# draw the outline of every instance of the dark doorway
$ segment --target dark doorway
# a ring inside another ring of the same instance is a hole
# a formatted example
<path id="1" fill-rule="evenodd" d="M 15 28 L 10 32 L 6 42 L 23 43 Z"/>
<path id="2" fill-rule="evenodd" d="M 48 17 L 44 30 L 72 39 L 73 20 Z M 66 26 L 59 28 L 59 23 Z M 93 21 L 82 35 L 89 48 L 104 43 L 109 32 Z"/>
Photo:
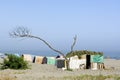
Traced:
<path id="1" fill-rule="evenodd" d="M 90 69 L 91 67 L 90 59 L 90 55 L 86 55 L 86 69 Z"/>
<path id="2" fill-rule="evenodd" d="M 59 60 L 59 58 L 56 62 L 57 64 L 57 68 L 61 68 L 65 67 L 65 60 L 61 60 L 63 59 Z"/>

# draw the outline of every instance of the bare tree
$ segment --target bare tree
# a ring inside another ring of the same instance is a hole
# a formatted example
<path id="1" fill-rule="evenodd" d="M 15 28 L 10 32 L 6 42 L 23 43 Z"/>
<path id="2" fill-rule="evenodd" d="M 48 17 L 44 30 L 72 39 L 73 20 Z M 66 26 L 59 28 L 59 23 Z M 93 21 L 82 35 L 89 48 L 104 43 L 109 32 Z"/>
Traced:
<path id="1" fill-rule="evenodd" d="M 64 53 L 54 48 L 45 40 L 39 37 L 35 36 L 31 34 L 30 30 L 24 27 L 19 27 L 15 28 L 12 32 L 9 33 L 11 37 L 16 38 L 20 38 L 18 37 L 24 38 L 22 37 L 30 38 L 34 38 L 39 40 L 46 44 L 50 49 L 56 52 L 64 57 L 67 63 L 66 66 L 67 64 L 67 70 L 69 67 L 69 61 L 65 55 L 64 54 Z M 75 36 L 74 39 L 73 43 L 71 47 L 71 53 L 73 50 L 73 48 L 76 42 L 77 36 Z"/>

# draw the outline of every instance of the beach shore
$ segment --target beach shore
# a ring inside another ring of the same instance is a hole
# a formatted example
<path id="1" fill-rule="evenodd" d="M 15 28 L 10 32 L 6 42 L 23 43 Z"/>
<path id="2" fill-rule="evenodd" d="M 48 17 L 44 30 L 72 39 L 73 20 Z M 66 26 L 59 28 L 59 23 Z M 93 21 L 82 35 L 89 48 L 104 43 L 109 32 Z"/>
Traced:
<path id="1" fill-rule="evenodd" d="M 101 75 L 99 74 L 106 75 L 120 75 L 120 60 L 110 59 L 105 59 L 104 62 L 106 69 L 107 70 L 89 70 L 91 69 L 85 70 L 78 70 L 68 71 L 64 71 L 61 69 L 55 68 L 57 67 L 53 65 L 43 64 L 30 63 L 31 67 L 31 69 L 23 70 L 14 70 L 8 69 L 4 70 L 0 70 L 0 76 L 4 75 L 9 76 L 15 77 L 17 80 L 37 80 L 44 79 L 48 80 L 46 79 L 54 77 L 57 78 L 69 76 L 77 76 L 86 74 L 91 75 Z"/>

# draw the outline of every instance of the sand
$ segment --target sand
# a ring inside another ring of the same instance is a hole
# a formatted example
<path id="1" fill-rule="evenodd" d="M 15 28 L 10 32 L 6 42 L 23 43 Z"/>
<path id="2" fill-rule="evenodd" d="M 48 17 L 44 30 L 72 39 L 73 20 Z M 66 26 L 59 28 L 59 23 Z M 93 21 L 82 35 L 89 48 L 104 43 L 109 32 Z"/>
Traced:
<path id="1" fill-rule="evenodd" d="M 57 67 L 53 65 L 41 64 L 30 63 L 31 65 L 31 69 L 23 70 L 14 70 L 8 69 L 4 70 L 0 70 L 0 75 L 12 76 L 17 78 L 17 80 L 40 80 L 44 78 L 58 77 L 57 78 L 68 76 L 77 76 L 85 74 L 92 75 L 100 75 L 98 74 L 107 75 L 120 75 L 120 60 L 110 59 L 105 59 L 104 62 L 106 69 L 107 70 L 89 70 L 91 69 L 85 70 L 78 70 L 68 71 L 64 71 L 61 69 L 55 68 Z"/>

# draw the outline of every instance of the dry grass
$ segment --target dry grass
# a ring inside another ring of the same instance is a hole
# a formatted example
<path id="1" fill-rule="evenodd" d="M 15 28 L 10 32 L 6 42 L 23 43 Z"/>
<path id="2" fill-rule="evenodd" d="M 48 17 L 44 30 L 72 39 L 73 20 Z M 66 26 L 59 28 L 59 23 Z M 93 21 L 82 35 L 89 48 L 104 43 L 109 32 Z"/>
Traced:
<path id="1" fill-rule="evenodd" d="M 73 76 L 59 77 L 60 78 L 56 77 L 47 77 L 43 76 L 42 78 L 36 79 L 34 80 L 120 80 L 120 76 L 118 75 L 106 75 L 108 76 L 99 75 L 95 76 L 91 75 L 82 75 L 78 76 Z"/>
<path id="2" fill-rule="evenodd" d="M 0 80 L 17 80 L 17 78 L 9 75 L 10 74 L 2 74 L 1 72 L 0 76 Z"/>
<path id="3" fill-rule="evenodd" d="M 31 76 L 32 80 L 120 80 L 120 75 L 109 75 L 105 76 L 101 75 L 95 75 L 97 76 L 93 75 L 95 76 L 91 75 L 82 75 L 78 76 L 70 76 L 60 77 L 50 76 L 52 77 L 47 77 L 45 76 L 37 78 L 32 78 Z M 0 74 L 0 80 L 18 80 L 20 79 L 16 79 L 18 78 L 14 76 L 15 77 L 8 75 L 10 74 Z M 23 78 L 22 80 L 24 80 Z M 26 78 L 25 80 L 27 80 Z M 29 79 L 29 78 L 28 77 L 28 79 Z"/>

